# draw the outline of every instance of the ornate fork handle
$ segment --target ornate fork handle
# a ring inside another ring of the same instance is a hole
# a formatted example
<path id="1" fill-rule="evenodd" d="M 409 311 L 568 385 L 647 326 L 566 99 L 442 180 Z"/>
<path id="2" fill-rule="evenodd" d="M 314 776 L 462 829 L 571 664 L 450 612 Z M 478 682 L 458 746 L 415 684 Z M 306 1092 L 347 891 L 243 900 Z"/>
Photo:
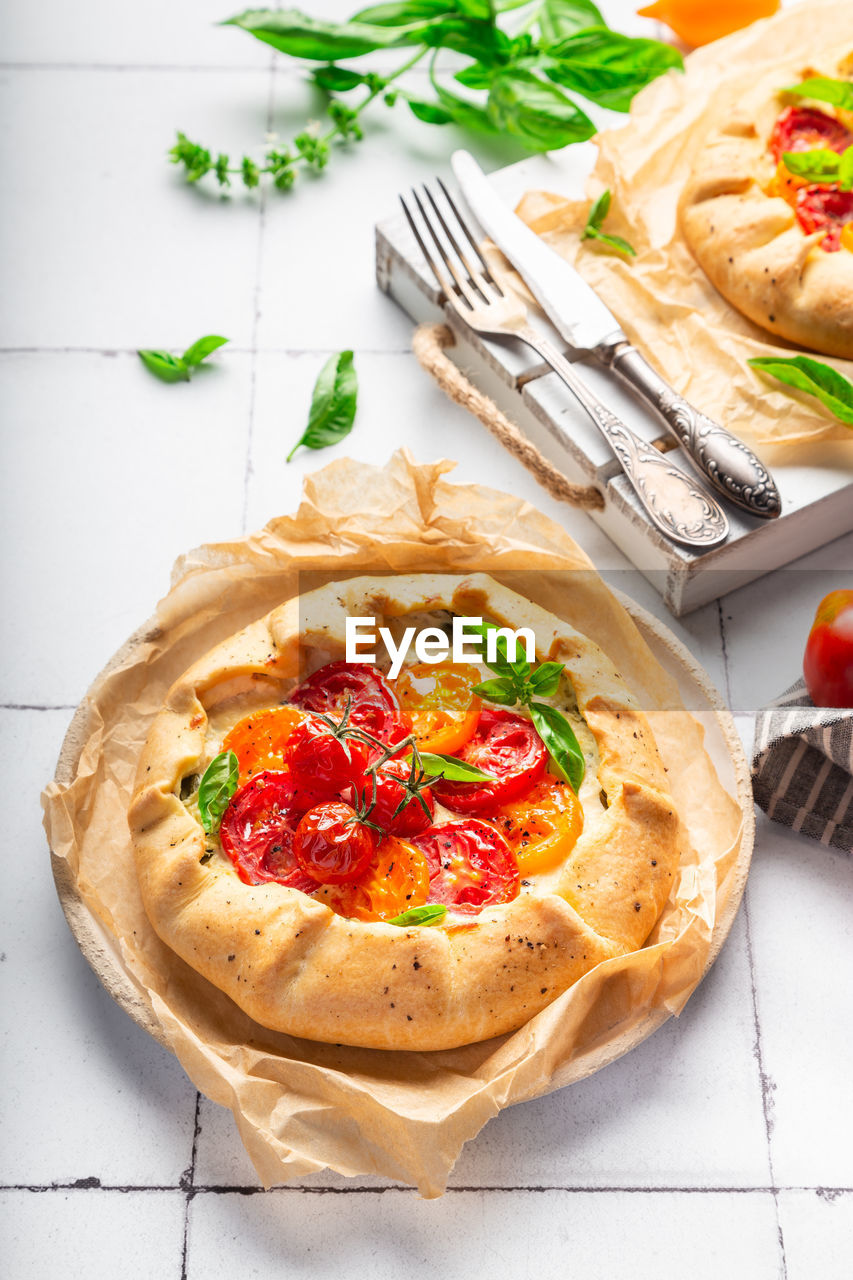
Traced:
<path id="1" fill-rule="evenodd" d="M 729 527 L 727 517 L 713 497 L 663 454 L 637 436 L 595 396 L 560 352 L 531 328 L 525 326 L 516 334 L 539 353 L 566 384 L 608 441 L 643 506 L 654 523 L 669 538 L 695 548 L 709 548 L 722 542 L 727 536 Z"/>
<path id="2" fill-rule="evenodd" d="M 756 517 L 776 518 L 781 513 L 781 499 L 772 477 L 762 463 L 746 445 L 720 425 L 697 410 L 675 391 L 647 362 L 637 349 L 627 342 L 620 342 L 600 350 L 601 358 L 656 410 L 679 441 L 696 466 L 721 493 L 738 506 Z"/>

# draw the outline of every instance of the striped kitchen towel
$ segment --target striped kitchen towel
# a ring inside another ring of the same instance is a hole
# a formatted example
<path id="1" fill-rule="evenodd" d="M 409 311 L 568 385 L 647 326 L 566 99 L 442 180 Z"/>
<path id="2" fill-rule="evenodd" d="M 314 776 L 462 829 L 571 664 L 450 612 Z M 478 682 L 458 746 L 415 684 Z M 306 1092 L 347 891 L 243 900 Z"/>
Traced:
<path id="1" fill-rule="evenodd" d="M 853 710 L 814 707 L 801 680 L 774 702 L 757 713 L 752 772 L 755 800 L 769 817 L 829 845 L 853 852 Z"/>

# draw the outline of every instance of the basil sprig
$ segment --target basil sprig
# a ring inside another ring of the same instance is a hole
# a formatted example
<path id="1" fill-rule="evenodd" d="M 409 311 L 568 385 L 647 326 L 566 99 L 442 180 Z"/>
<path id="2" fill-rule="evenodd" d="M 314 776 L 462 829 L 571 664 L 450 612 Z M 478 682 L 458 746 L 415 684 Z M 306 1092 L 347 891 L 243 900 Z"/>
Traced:
<path id="1" fill-rule="evenodd" d="M 227 343 L 228 339 L 218 335 L 207 335 L 194 342 L 180 357 L 164 350 L 141 349 L 137 352 L 147 369 L 161 380 L 168 383 L 174 383 L 180 381 L 189 381 L 193 370 L 215 350 Z"/>
<path id="2" fill-rule="evenodd" d="M 413 926 L 426 926 L 438 924 L 447 915 L 447 906 L 440 904 L 428 904 L 418 907 L 412 908 L 390 919 L 386 923 L 400 927 Z"/>
<path id="3" fill-rule="evenodd" d="M 666 43 L 621 35 L 609 28 L 593 0 L 393 0 L 363 9 L 344 22 L 327 21 L 292 9 L 252 9 L 228 19 L 223 25 L 242 30 L 288 57 L 309 63 L 316 86 L 329 95 L 326 127 L 302 129 L 288 144 L 277 144 L 256 159 L 246 154 L 232 163 L 229 154 L 212 152 L 180 132 L 169 154 L 192 184 L 209 174 L 225 189 L 236 176 L 248 189 L 258 186 L 264 174 L 281 191 L 292 187 L 300 168 L 320 172 L 331 161 L 335 147 L 362 139 L 362 115 L 374 102 L 405 105 L 420 121 L 437 126 L 453 124 L 493 135 L 509 135 L 529 151 L 544 152 L 592 137 L 596 125 L 569 93 L 615 110 L 627 111 L 634 95 L 654 78 L 684 64 L 679 53 Z M 353 69 L 340 63 L 376 52 L 387 58 L 394 49 L 404 51 L 403 61 L 389 70 Z M 422 59 L 428 59 L 429 75 L 415 94 L 402 76 Z M 440 57 L 447 50 L 462 56 L 464 65 L 445 68 Z"/>
<path id="4" fill-rule="evenodd" d="M 474 693 L 487 700 L 506 706 L 520 705 L 528 708 L 534 726 L 548 752 L 553 770 L 577 792 L 585 774 L 584 756 L 570 723 L 562 713 L 549 704 L 536 701 L 536 697 L 550 697 L 557 691 L 564 664 L 549 662 L 540 664 L 534 669 L 526 658 L 517 656 L 517 645 L 510 653 L 506 637 L 496 633 L 496 650 L 494 662 L 487 658 L 488 634 L 500 631 L 493 623 L 469 624 L 468 631 L 478 633 L 482 661 L 498 676 L 474 686 Z"/>
<path id="5" fill-rule="evenodd" d="M 807 183 L 827 185 L 838 183 L 841 190 L 847 191 L 853 189 L 853 144 L 840 154 L 830 149 L 821 148 L 804 151 L 784 152 L 782 158 L 785 167 L 790 173 L 804 179 Z"/>
<path id="6" fill-rule="evenodd" d="M 418 762 L 425 775 L 434 778 L 443 777 L 446 781 L 463 782 L 493 782 L 497 780 L 494 776 L 465 761 L 452 756 L 418 751 Z M 406 763 L 412 763 L 412 755 L 406 757 Z"/>
<path id="7" fill-rule="evenodd" d="M 294 445 L 286 459 L 288 463 L 301 445 L 313 449 L 320 449 L 339 442 L 349 434 L 354 422 L 357 405 L 358 383 L 353 361 L 353 351 L 344 351 L 329 358 L 318 376 L 314 387 L 308 423 L 303 433 Z"/>
<path id="8" fill-rule="evenodd" d="M 840 421 L 853 427 L 853 383 L 831 366 L 806 356 L 789 357 L 765 357 L 749 359 L 748 364 L 759 372 L 767 374 L 786 384 L 815 397 Z"/>
<path id="9" fill-rule="evenodd" d="M 844 110 L 853 111 L 853 81 L 823 77 L 811 77 L 796 85 L 787 87 L 782 92 L 790 96 L 827 102 Z"/>
<path id="10" fill-rule="evenodd" d="M 636 256 L 636 251 L 632 245 L 621 237 L 601 231 L 602 225 L 609 211 L 611 203 L 611 193 L 609 189 L 605 189 L 591 207 L 586 224 L 581 236 L 582 240 L 593 239 L 624 254 L 631 256 Z"/>
<path id="11" fill-rule="evenodd" d="M 232 751 L 220 753 L 211 761 L 200 782 L 198 794 L 198 806 L 203 829 L 209 834 L 216 832 L 219 827 L 221 818 L 237 788 L 239 775 L 239 763 L 236 754 Z"/>

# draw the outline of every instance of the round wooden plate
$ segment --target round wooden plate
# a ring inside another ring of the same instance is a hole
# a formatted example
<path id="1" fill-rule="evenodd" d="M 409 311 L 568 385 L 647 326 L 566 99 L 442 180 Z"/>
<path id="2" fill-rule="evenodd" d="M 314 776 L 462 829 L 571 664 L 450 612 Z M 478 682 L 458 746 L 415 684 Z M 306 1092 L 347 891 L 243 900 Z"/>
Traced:
<path id="1" fill-rule="evenodd" d="M 724 787 L 736 798 L 744 816 L 731 890 L 717 915 L 704 975 L 713 964 L 733 923 L 744 889 L 753 849 L 755 825 L 749 766 L 729 711 L 703 669 L 664 624 L 621 593 L 615 592 L 664 670 L 678 681 L 682 696 L 690 709 L 717 713 L 703 717 L 706 729 L 706 747 Z M 111 996 L 141 1026 L 164 1046 L 169 1047 L 145 994 L 119 962 L 110 934 L 81 898 L 66 860 L 51 853 L 52 869 L 62 909 L 82 953 Z M 62 746 L 55 773 L 56 783 L 67 786 L 76 774 L 86 730 L 85 698 L 73 717 Z M 636 1047 L 671 1016 L 665 1009 L 653 1010 L 626 1034 L 614 1039 L 592 1069 L 597 1070 Z M 152 619 L 136 631 L 105 666 L 98 679 L 128 660 L 157 623 Z M 561 1087 L 592 1073 L 584 1063 L 570 1063 L 552 1079 L 547 1089 Z"/>

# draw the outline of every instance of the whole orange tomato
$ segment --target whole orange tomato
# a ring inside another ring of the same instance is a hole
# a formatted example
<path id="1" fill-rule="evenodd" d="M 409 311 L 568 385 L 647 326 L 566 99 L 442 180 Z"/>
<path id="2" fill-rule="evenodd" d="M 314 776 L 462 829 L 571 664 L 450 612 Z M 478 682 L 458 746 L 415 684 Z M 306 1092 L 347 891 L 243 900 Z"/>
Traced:
<path id="1" fill-rule="evenodd" d="M 803 666 L 804 678 L 811 698 L 816 706 L 853 708 L 853 589 L 840 589 L 827 594 L 818 607 L 805 650 Z"/>

